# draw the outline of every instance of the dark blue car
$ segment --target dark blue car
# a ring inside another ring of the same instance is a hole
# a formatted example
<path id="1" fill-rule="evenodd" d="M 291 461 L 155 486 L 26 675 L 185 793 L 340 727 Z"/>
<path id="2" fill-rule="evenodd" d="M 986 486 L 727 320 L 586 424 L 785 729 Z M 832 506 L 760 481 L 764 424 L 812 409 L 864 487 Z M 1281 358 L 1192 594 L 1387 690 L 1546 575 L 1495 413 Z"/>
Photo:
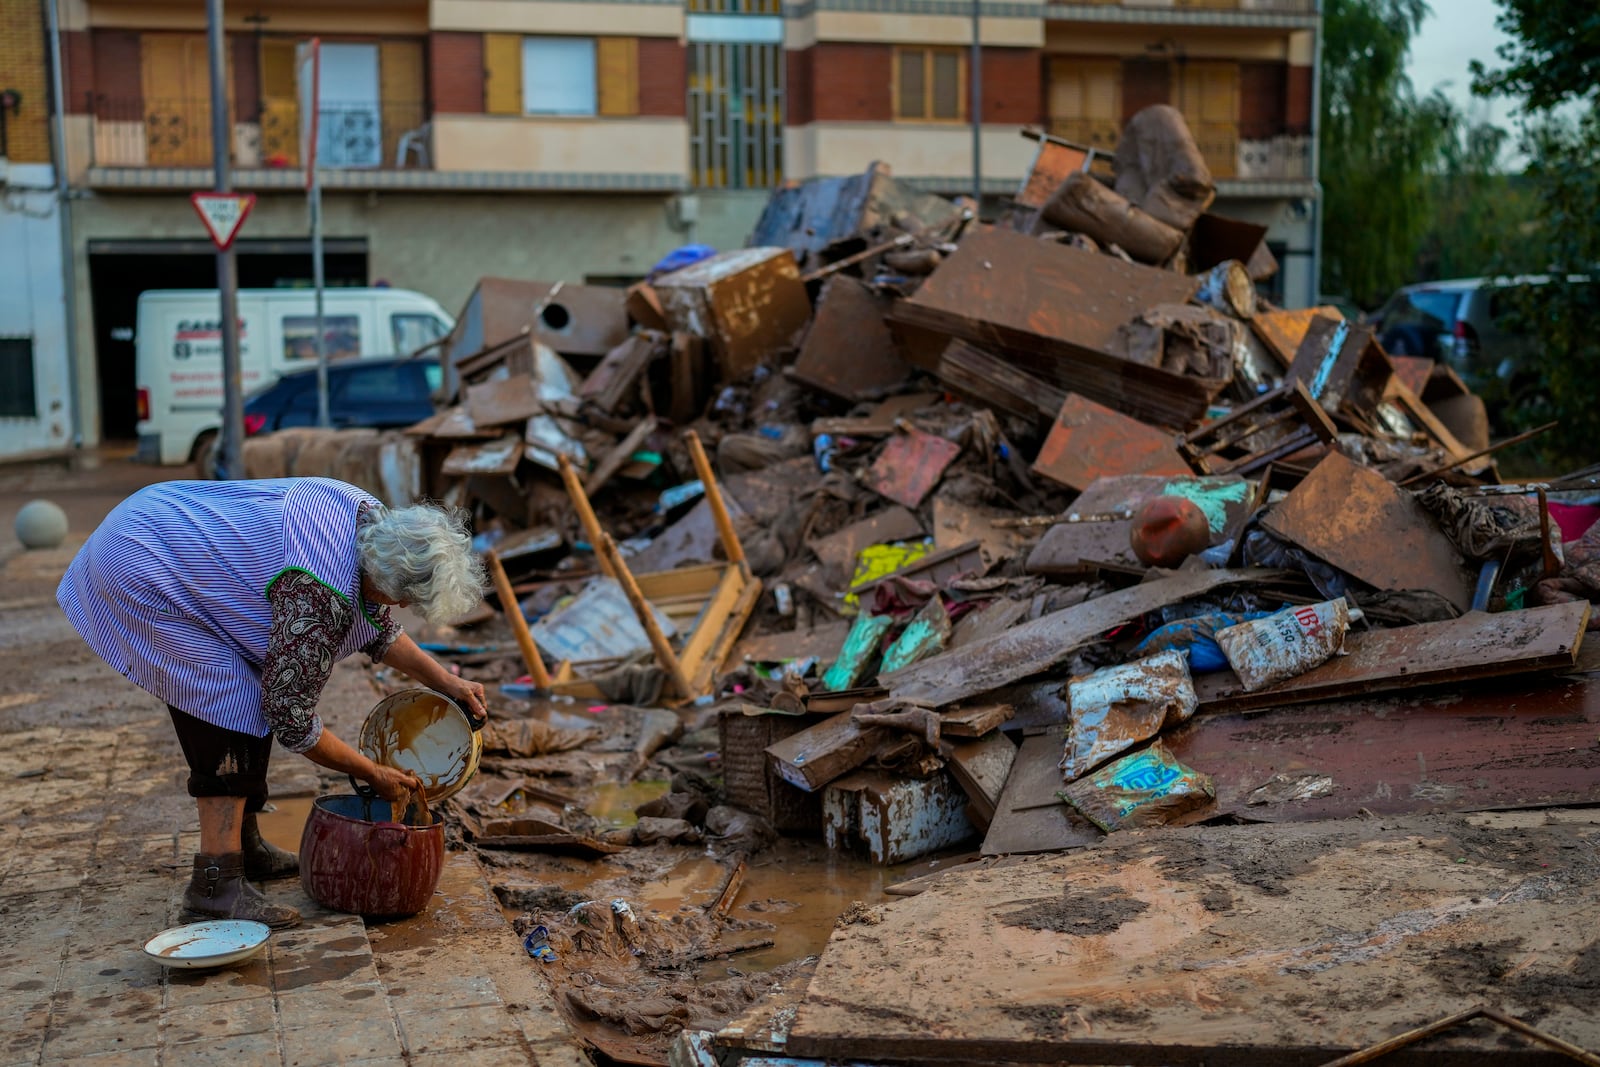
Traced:
<path id="1" fill-rule="evenodd" d="M 432 395 L 441 382 L 442 370 L 436 359 L 372 358 L 337 362 L 328 368 L 330 420 L 333 428 L 366 427 L 383 429 L 407 427 L 434 414 Z M 244 405 L 244 423 L 247 437 L 293 427 L 306 427 L 318 425 L 317 376 L 315 368 L 288 374 L 246 398 Z"/>

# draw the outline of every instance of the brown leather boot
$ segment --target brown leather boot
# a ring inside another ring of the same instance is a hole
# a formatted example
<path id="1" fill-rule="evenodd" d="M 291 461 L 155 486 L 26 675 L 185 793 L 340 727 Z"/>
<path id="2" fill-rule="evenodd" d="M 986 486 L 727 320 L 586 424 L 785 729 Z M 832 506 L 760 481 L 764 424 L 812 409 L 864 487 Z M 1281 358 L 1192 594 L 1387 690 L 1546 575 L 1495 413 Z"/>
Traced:
<path id="1" fill-rule="evenodd" d="M 263 881 L 292 876 L 298 873 L 298 854 L 280 848 L 265 840 L 259 830 L 256 813 L 246 813 L 243 818 L 241 833 L 246 878 Z"/>
<path id="2" fill-rule="evenodd" d="M 288 928 L 298 924 L 300 917 L 296 909 L 269 904 L 259 891 L 245 879 L 242 851 L 216 856 L 196 854 L 191 881 L 184 895 L 182 921 L 186 923 L 215 919 L 240 919 L 261 922 L 274 929 Z"/>

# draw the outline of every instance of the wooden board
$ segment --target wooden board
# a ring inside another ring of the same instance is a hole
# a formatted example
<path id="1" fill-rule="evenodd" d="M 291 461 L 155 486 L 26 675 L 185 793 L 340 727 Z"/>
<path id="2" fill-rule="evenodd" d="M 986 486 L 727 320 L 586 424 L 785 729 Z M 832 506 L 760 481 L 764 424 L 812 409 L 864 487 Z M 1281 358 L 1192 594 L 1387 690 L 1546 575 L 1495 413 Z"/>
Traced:
<path id="1" fill-rule="evenodd" d="M 1163 737 L 1177 759 L 1213 777 L 1220 811 L 1261 822 L 1357 817 L 1363 811 L 1385 814 L 1600 803 L 1600 778 L 1594 771 L 1600 759 L 1600 677 L 1580 674 L 1531 684 L 1526 678 L 1480 681 L 1461 688 L 1288 707 L 1264 713 L 1201 714 Z"/>
<path id="2" fill-rule="evenodd" d="M 846 710 L 816 725 L 782 740 L 766 749 L 773 767 L 784 780 L 809 792 L 815 792 L 831 781 L 866 762 L 880 746 L 894 735 L 894 731 L 882 726 L 863 727 L 852 721 L 852 712 Z"/>
<path id="3" fill-rule="evenodd" d="M 951 773 L 971 801 L 969 814 L 980 831 L 986 831 L 991 824 L 1016 756 L 1016 746 L 1005 734 L 995 731 L 985 738 L 955 746 L 948 763 Z"/>
<path id="4" fill-rule="evenodd" d="M 1098 841 L 1104 836 L 1100 830 L 1070 807 L 1060 802 L 1047 806 L 1018 807 L 1018 797 L 1037 795 L 1061 787 L 1059 766 L 1064 734 L 1059 728 L 1044 734 L 1025 738 L 1017 752 L 1012 768 L 981 849 L 983 855 L 1022 854 L 1057 851 L 1087 845 Z"/>
<path id="5" fill-rule="evenodd" d="M 1593 968 L 1600 953 L 1600 885 L 1593 858 L 1600 843 L 1600 812 L 1571 812 L 1556 820 L 1526 813 L 1360 820 L 1305 825 L 1204 827 L 1115 836 L 1080 854 L 945 876 L 921 893 L 877 908 L 875 922 L 844 925 L 833 934 L 787 1036 L 787 1055 L 926 1063 L 1228 1064 L 1232 1067 L 1315 1065 L 1487 1000 L 1580 1047 L 1600 1048 L 1600 1013 L 1595 1013 Z M 1557 1064 L 1558 1055 L 1489 1027 L 1465 1027 L 1381 1060 L 1386 1065 Z"/>
<path id="6" fill-rule="evenodd" d="M 543 405 L 537 394 L 535 381 L 530 374 L 522 373 L 499 380 L 466 387 L 466 409 L 474 425 L 480 429 L 521 422 L 543 411 Z"/>
<path id="7" fill-rule="evenodd" d="M 1312 320 L 1320 316 L 1335 320 L 1342 320 L 1344 315 L 1334 306 L 1324 306 L 1293 310 L 1284 310 L 1256 314 L 1251 323 L 1254 331 L 1285 370 L 1292 364 L 1295 355 L 1305 338 Z"/>
<path id="8" fill-rule="evenodd" d="M 992 509 L 976 507 L 935 495 L 932 504 L 932 533 L 936 551 L 942 551 L 977 542 L 980 546 L 985 563 L 990 564 L 1021 554 L 1027 542 L 1027 535 L 1021 530 L 1004 528 L 993 525 L 997 520 L 1007 517 L 1007 513 Z"/>
<path id="9" fill-rule="evenodd" d="M 964 738 L 977 738 L 997 729 L 1012 718 L 1013 710 L 1009 704 L 999 703 L 990 703 L 948 710 L 941 713 L 941 736 Z"/>
<path id="10" fill-rule="evenodd" d="M 875 544 L 921 538 L 924 532 L 920 522 L 912 512 L 897 505 L 883 509 L 868 518 L 844 527 L 828 536 L 812 540 L 808 544 L 820 561 L 840 574 L 847 582 L 861 550 Z"/>
<path id="11" fill-rule="evenodd" d="M 851 627 L 849 620 L 830 623 L 825 623 L 808 630 L 796 630 L 746 637 L 735 646 L 730 656 L 730 662 L 774 662 L 815 656 L 828 663 L 837 655 Z"/>
<path id="12" fill-rule="evenodd" d="M 1244 692 L 1232 670 L 1198 676 L 1195 681 L 1201 711 L 1235 711 L 1270 708 L 1499 676 L 1571 669 L 1576 663 L 1591 609 L 1587 601 L 1494 614 L 1472 613 L 1458 619 L 1385 630 L 1351 632 L 1346 639 L 1347 655 L 1339 656 L 1304 674 L 1254 692 Z"/>
<path id="13" fill-rule="evenodd" d="M 1145 613 L 1231 584 L 1250 583 L 1278 576 L 1281 572 L 1259 569 L 1192 570 L 1108 594 L 1019 625 L 991 638 L 956 648 L 879 679 L 895 696 L 943 707 L 1050 669 L 1067 659 L 1076 648 L 1112 628 Z"/>
<path id="14" fill-rule="evenodd" d="M 629 463 L 634 453 L 639 450 L 656 427 L 656 421 L 653 416 L 644 418 L 604 456 L 584 481 L 584 493 L 592 497 Z"/>
<path id="15" fill-rule="evenodd" d="M 814 420 L 810 427 L 813 436 L 824 433 L 849 436 L 888 436 L 894 432 L 897 421 L 919 410 L 938 404 L 942 398 L 939 393 L 917 393 L 893 397 L 878 404 L 865 416 L 828 417 Z"/>
<path id="16" fill-rule="evenodd" d="M 1262 525 L 1272 533 L 1304 549 L 1362 581 L 1383 590 L 1433 590 L 1464 612 L 1470 606 L 1473 584 L 1459 554 L 1411 494 L 1399 489 L 1378 473 L 1334 453 L 1324 458 L 1286 498 L 1263 516 Z"/>

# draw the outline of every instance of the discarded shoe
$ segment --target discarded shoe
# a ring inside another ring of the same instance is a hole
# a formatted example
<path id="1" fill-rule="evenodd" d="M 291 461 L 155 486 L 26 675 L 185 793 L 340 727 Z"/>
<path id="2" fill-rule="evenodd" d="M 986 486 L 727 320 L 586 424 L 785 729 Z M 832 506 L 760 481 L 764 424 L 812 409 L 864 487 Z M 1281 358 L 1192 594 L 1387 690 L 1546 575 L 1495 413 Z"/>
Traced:
<path id="1" fill-rule="evenodd" d="M 274 929 L 284 929 L 298 924 L 300 917 L 296 909 L 271 904 L 245 877 L 243 852 L 234 852 L 217 856 L 196 854 L 191 881 L 184 895 L 182 921 L 193 922 L 208 919 L 242 919 L 260 922 Z"/>
<path id="2" fill-rule="evenodd" d="M 264 839 L 260 832 L 256 813 L 246 813 L 243 819 L 241 831 L 245 874 L 247 878 L 262 881 L 294 876 L 298 873 L 299 867 L 297 854 L 278 847 Z"/>

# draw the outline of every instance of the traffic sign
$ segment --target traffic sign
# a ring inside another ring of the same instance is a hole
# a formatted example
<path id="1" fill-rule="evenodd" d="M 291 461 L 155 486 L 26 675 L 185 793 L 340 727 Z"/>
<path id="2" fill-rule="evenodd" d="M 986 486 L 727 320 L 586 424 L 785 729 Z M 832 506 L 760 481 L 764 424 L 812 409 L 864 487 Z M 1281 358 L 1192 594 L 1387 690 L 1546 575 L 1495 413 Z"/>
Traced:
<path id="1" fill-rule="evenodd" d="M 218 250 L 224 252 L 231 246 L 256 200 L 255 195 L 226 192 L 197 192 L 191 194 L 191 201 Z"/>

